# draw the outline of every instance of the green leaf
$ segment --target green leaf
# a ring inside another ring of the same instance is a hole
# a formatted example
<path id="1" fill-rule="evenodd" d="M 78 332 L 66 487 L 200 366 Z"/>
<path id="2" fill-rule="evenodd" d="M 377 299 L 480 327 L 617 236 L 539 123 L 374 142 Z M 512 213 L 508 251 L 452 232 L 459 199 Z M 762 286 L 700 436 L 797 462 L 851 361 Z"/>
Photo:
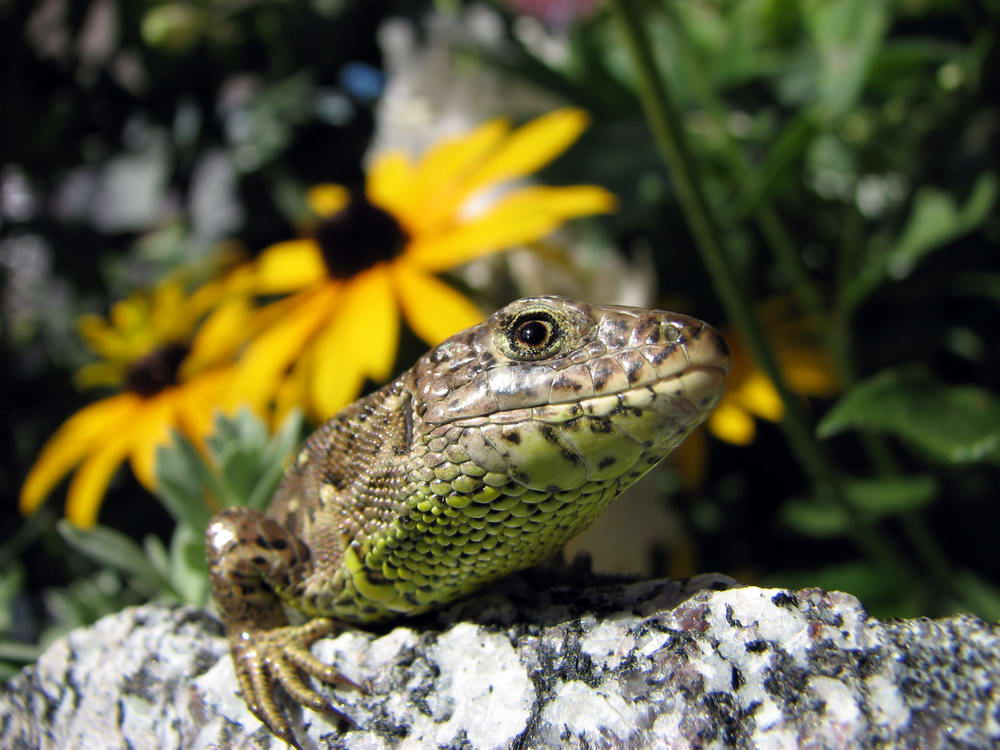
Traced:
<path id="1" fill-rule="evenodd" d="M 224 488 L 195 446 L 181 433 L 174 431 L 171 444 L 158 447 L 156 466 L 156 495 L 178 523 L 204 529 L 212 512 L 211 499 L 221 506 L 225 495 Z"/>
<path id="2" fill-rule="evenodd" d="M 207 600 L 208 590 L 208 572 L 202 533 L 180 525 L 176 530 L 171 540 L 170 553 L 170 579 L 181 600 L 186 603 L 195 606 L 204 606 Z"/>
<path id="3" fill-rule="evenodd" d="M 25 575 L 24 568 L 20 561 L 16 560 L 8 564 L 6 568 L 0 571 L 0 632 L 11 630 L 13 613 L 13 601 L 20 592 L 23 586 Z"/>
<path id="4" fill-rule="evenodd" d="M 143 541 L 143 546 L 144 552 L 150 564 L 156 569 L 160 576 L 166 579 L 170 579 L 169 555 L 162 541 L 157 537 L 153 535 L 147 535 Z"/>
<path id="5" fill-rule="evenodd" d="M 820 438 L 827 438 L 849 428 L 892 434 L 934 458 L 950 464 L 959 464 L 1000 458 L 1000 401 L 995 394 L 975 386 L 950 386 L 937 382 L 924 372 L 914 368 L 899 368 L 885 371 L 854 386 L 819 423 L 817 433 Z"/>
<path id="6" fill-rule="evenodd" d="M 900 476 L 861 480 L 852 480 L 846 484 L 847 500 L 863 514 L 876 518 L 914 510 L 927 505 L 933 500 L 937 491 L 937 481 L 931 476 L 924 475 Z"/>
<path id="7" fill-rule="evenodd" d="M 884 0 L 807 0 L 803 5 L 803 16 L 821 61 L 817 90 L 817 96 L 821 111 L 828 116 L 836 117 L 850 110 L 858 99 L 875 55 L 880 48 L 889 21 L 888 2 Z"/>
<path id="8" fill-rule="evenodd" d="M 60 520 L 57 524 L 57 529 L 66 542 L 97 562 L 119 570 L 130 578 L 132 582 L 147 593 L 154 594 L 163 591 L 174 593 L 171 584 L 146 557 L 142 548 L 130 538 L 119 532 L 107 527 L 97 526 L 87 530 L 80 530 L 65 520 Z"/>
<path id="9" fill-rule="evenodd" d="M 21 642 L 9 640 L 0 640 L 0 660 L 15 662 L 22 664 L 27 664 L 36 661 L 41 654 L 41 650 L 38 646 Z"/>
<path id="10" fill-rule="evenodd" d="M 865 521 L 871 521 L 917 509 L 933 501 L 938 485 L 932 476 L 898 476 L 884 478 L 848 481 L 845 486 L 847 500 Z M 779 517 L 785 525 L 806 536 L 821 538 L 828 538 L 846 534 L 852 523 L 850 515 L 844 508 L 816 500 L 791 500 L 781 507 Z"/>
<path id="11" fill-rule="evenodd" d="M 958 208 L 955 200 L 951 195 L 935 188 L 925 187 L 917 193 L 911 213 L 899 239 L 889 254 L 887 271 L 892 278 L 899 279 L 908 275 L 924 255 L 977 228 L 990 215 L 997 198 L 997 177 L 991 173 L 984 173 L 976 182 L 964 206 Z"/>
<path id="12" fill-rule="evenodd" d="M 265 450 L 262 459 L 265 469 L 257 480 L 256 485 L 246 501 L 248 507 L 263 510 L 276 490 L 285 470 L 288 458 L 301 441 L 303 417 L 299 410 L 293 410 L 288 416 Z"/>

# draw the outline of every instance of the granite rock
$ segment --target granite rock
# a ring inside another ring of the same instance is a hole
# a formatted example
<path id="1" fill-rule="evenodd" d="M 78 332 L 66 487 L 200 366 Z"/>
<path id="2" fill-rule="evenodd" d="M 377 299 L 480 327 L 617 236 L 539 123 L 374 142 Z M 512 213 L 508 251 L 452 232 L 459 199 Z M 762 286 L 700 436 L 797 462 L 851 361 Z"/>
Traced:
<path id="1" fill-rule="evenodd" d="M 315 644 L 315 653 L 367 688 L 363 694 L 348 688 L 320 688 L 358 724 L 351 729 L 311 710 L 289 707 L 292 724 L 305 748 L 695 748 L 1000 747 L 1000 626 L 969 616 L 884 622 L 870 617 L 854 596 L 814 589 L 796 591 L 742 587 L 720 575 L 694 579 L 548 588 L 520 580 L 428 616 L 376 632 L 349 631 Z M 126 610 L 68 635 L 0 689 L 0 748 L 285 748 L 246 709 L 239 696 L 220 624 L 208 614 L 191 608 L 150 605 Z"/>

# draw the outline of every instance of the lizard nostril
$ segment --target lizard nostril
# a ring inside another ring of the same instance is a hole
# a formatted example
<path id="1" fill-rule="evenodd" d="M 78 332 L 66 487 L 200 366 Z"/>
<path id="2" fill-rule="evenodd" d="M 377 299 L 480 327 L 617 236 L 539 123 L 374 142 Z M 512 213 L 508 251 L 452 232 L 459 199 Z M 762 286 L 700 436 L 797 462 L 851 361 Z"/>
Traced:
<path id="1" fill-rule="evenodd" d="M 682 329 L 674 323 L 669 321 L 664 321 L 661 325 L 661 333 L 664 340 L 668 343 L 676 343 L 680 341 L 682 337 Z"/>

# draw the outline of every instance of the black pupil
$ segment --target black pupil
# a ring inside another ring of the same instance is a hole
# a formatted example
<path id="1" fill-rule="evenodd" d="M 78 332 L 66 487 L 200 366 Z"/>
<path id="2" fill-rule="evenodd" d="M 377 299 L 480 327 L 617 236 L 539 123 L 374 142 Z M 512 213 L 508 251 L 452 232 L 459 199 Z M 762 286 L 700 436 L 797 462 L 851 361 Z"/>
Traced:
<path id="1" fill-rule="evenodd" d="M 538 346 L 544 343 L 548 335 L 548 328 L 544 323 L 537 321 L 529 321 L 520 325 L 517 332 L 517 337 L 520 342 L 528 346 Z"/>

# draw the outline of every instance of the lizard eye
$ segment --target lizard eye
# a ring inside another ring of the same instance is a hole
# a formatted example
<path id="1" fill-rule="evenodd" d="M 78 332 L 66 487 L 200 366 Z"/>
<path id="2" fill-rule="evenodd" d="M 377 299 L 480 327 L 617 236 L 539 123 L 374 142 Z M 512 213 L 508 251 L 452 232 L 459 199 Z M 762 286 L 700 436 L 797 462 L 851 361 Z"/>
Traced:
<path id="1" fill-rule="evenodd" d="M 559 338 L 559 328 L 552 316 L 543 311 L 535 311 L 518 316 L 510 326 L 507 334 L 510 345 L 516 355 L 527 358 L 535 358 L 546 355 Z"/>
<path id="2" fill-rule="evenodd" d="M 515 332 L 515 337 L 518 342 L 530 348 L 541 348 L 550 336 L 550 326 L 547 321 L 535 320 L 528 320 L 519 324 Z"/>

